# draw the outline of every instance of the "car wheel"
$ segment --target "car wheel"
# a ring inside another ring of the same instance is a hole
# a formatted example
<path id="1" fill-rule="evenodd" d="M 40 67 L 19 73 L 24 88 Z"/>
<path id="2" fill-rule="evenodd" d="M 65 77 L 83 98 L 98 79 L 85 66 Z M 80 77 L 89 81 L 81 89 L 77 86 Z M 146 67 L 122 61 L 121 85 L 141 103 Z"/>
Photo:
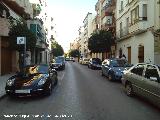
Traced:
<path id="1" fill-rule="evenodd" d="M 127 96 L 133 96 L 133 91 L 131 83 L 127 83 L 125 87 Z"/>
<path id="2" fill-rule="evenodd" d="M 108 80 L 111 81 L 113 80 L 113 77 L 110 73 L 108 76 Z"/>
<path id="3" fill-rule="evenodd" d="M 47 91 L 47 95 L 51 95 L 52 91 L 52 85 L 51 82 L 48 86 Z"/>
<path id="4" fill-rule="evenodd" d="M 54 84 L 55 85 L 59 84 L 58 83 L 58 78 L 56 77 Z"/>
<path id="5" fill-rule="evenodd" d="M 103 70 L 101 70 L 101 76 L 104 76 Z"/>

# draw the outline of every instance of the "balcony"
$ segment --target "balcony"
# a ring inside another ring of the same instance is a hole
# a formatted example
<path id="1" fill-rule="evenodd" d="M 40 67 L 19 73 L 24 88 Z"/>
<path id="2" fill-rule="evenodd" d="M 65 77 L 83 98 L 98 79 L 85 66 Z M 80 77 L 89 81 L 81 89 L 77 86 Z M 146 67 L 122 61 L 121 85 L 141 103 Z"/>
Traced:
<path id="1" fill-rule="evenodd" d="M 129 33 L 129 27 L 125 27 L 117 31 L 116 35 L 117 41 L 119 41 L 123 39 L 127 38 L 131 36 Z"/>
<path id="2" fill-rule="evenodd" d="M 41 11 L 41 6 L 38 4 L 34 4 L 32 5 L 33 9 L 33 16 L 35 17 L 39 15 Z"/>
<path id="3" fill-rule="evenodd" d="M 95 6 L 95 11 L 98 11 L 99 9 L 99 2 L 97 2 Z"/>
<path id="4" fill-rule="evenodd" d="M 30 17 L 31 16 L 27 13 L 26 13 L 24 8 L 19 5 L 16 1 L 17 0 L 3 0 L 3 2 L 17 14 L 26 19 L 29 19 Z"/>
<path id="5" fill-rule="evenodd" d="M 115 25 L 114 24 L 110 24 L 106 23 L 102 25 L 101 28 L 101 29 L 106 30 L 114 29 L 115 27 Z"/>
<path id="6" fill-rule="evenodd" d="M 110 0 L 107 4 L 106 2 L 105 9 L 107 12 L 111 12 L 115 9 L 116 5 L 116 1 L 114 0 Z"/>
<path id="7" fill-rule="evenodd" d="M 139 34 L 145 32 L 147 29 L 148 28 L 153 26 L 149 25 L 148 21 L 146 21 L 147 19 L 147 17 L 138 17 L 140 18 L 136 20 L 130 25 L 129 30 L 130 33 Z"/>
<path id="8" fill-rule="evenodd" d="M 106 16 L 112 16 L 113 15 L 111 11 L 110 12 L 105 10 L 106 9 L 102 9 L 101 14 L 102 18 L 104 18 Z"/>
<path id="9" fill-rule="evenodd" d="M 46 42 L 45 32 L 42 25 L 40 20 L 38 19 L 34 19 L 29 21 L 30 29 L 36 36 L 37 40 L 36 47 L 37 48 L 41 50 L 47 49 L 45 48 L 48 46 Z"/>

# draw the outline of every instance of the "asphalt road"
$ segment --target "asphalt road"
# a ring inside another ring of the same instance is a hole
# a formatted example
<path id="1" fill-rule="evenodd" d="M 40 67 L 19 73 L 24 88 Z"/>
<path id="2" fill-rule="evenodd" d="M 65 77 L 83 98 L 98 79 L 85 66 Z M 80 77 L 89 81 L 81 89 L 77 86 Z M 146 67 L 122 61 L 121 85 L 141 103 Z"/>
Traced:
<path id="1" fill-rule="evenodd" d="M 58 74 L 59 81 L 58 86 L 55 87 L 51 96 L 45 97 L 40 97 L 18 98 L 14 98 L 6 97 L 0 100 L 0 120 L 9 119 L 13 118 L 14 119 L 18 119 L 23 120 L 24 117 L 30 120 L 34 119 L 36 120 L 40 119 L 45 120 L 51 119 L 52 120 L 111 120 L 160 120 L 160 110 L 149 103 L 145 101 L 140 97 L 136 97 L 130 98 L 124 93 L 123 88 L 120 82 L 109 82 L 106 78 L 101 76 L 99 70 L 93 70 L 89 69 L 85 66 L 79 64 L 75 62 L 67 62 L 65 71 L 59 71 Z"/>

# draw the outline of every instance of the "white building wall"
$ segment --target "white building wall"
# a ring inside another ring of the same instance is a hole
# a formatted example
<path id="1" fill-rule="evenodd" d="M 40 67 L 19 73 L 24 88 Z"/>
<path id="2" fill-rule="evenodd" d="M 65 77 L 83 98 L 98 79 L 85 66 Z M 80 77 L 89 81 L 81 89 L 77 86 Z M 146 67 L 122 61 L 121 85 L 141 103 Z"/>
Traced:
<path id="1" fill-rule="evenodd" d="M 122 53 L 126 56 L 127 59 L 128 57 L 128 47 L 131 47 L 131 63 L 134 64 L 138 63 L 138 49 L 139 45 L 145 46 L 144 47 L 144 62 L 148 62 L 152 61 L 150 62 L 154 63 L 154 41 L 153 43 L 154 39 L 153 35 L 149 30 L 148 32 L 134 36 L 121 42 L 118 42 L 117 45 L 117 58 L 119 55 L 119 51 L 120 47 L 122 49 Z"/>
<path id="2" fill-rule="evenodd" d="M 124 1 L 123 6 L 124 4 L 124 10 L 121 12 L 119 12 L 120 8 L 120 2 L 122 1 L 117 1 L 117 6 L 116 4 L 117 12 L 116 31 L 118 35 L 120 28 L 120 23 L 122 23 L 122 29 L 124 29 L 127 25 L 126 19 L 129 17 L 129 33 L 133 33 L 140 30 L 146 30 L 146 32 L 138 34 L 134 34 L 130 37 L 125 39 L 120 40 L 117 44 L 117 58 L 119 55 L 119 50 L 121 47 L 122 51 L 122 54 L 125 54 L 128 59 L 128 48 L 126 47 L 131 47 L 131 63 L 134 64 L 138 62 L 138 49 L 139 45 L 143 45 L 144 47 L 144 62 L 150 62 L 155 63 L 154 48 L 154 37 L 150 29 L 153 28 L 156 20 L 154 19 L 155 17 L 154 10 L 155 4 L 154 6 L 153 1 L 149 0 L 133 1 L 133 2 L 130 6 L 126 6 L 127 2 L 126 0 L 122 0 Z M 133 25 L 131 25 L 131 12 L 138 4 L 139 6 L 139 17 L 142 17 L 142 6 L 143 4 L 147 4 L 147 21 L 140 21 L 136 23 Z"/>

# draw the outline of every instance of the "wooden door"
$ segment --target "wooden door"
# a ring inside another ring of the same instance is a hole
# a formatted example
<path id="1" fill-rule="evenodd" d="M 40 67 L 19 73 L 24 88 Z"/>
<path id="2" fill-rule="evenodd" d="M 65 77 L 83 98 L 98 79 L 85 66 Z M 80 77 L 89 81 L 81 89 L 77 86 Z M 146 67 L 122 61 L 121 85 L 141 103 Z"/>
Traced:
<path id="1" fill-rule="evenodd" d="M 11 72 L 12 72 L 12 52 L 6 48 L 2 48 L 1 51 L 1 68 L 2 76 L 3 74 L 7 74 Z"/>
<path id="2" fill-rule="evenodd" d="M 138 51 L 138 55 L 139 63 L 143 63 L 144 61 L 144 46 L 139 46 Z"/>
<path id="3" fill-rule="evenodd" d="M 128 63 L 132 64 L 131 63 L 131 47 L 128 47 Z"/>

